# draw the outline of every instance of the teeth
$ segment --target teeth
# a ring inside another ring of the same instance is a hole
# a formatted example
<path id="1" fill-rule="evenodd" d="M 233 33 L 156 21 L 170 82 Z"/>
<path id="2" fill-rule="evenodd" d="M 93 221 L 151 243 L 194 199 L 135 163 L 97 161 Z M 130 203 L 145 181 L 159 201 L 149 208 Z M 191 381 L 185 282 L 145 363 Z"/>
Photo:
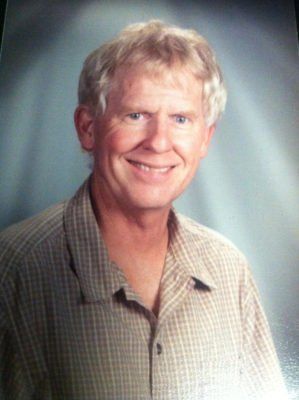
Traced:
<path id="1" fill-rule="evenodd" d="M 147 165 L 140 163 L 132 161 L 133 164 L 140 169 L 147 172 L 151 171 L 155 171 L 160 173 L 164 173 L 168 171 L 171 168 L 169 167 L 164 167 L 160 168 L 154 167 L 150 167 Z"/>
<path id="2" fill-rule="evenodd" d="M 151 168 L 143 164 L 140 164 L 136 163 L 135 165 L 139 168 L 144 171 L 150 171 Z"/>

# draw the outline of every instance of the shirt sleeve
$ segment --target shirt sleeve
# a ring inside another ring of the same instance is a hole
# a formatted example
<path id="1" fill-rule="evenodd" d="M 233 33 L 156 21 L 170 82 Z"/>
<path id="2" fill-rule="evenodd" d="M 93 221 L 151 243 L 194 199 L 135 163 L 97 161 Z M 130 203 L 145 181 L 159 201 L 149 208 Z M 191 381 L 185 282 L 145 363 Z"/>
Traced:
<path id="1" fill-rule="evenodd" d="M 244 392 L 244 398 L 251 400 L 283 400 L 288 399 L 287 392 L 283 380 L 278 360 L 267 321 L 263 310 L 260 301 L 256 286 L 251 275 L 252 274 L 248 274 L 247 281 L 243 289 L 243 302 L 242 306 L 243 312 L 243 346 L 241 371 L 242 381 L 242 389 Z"/>

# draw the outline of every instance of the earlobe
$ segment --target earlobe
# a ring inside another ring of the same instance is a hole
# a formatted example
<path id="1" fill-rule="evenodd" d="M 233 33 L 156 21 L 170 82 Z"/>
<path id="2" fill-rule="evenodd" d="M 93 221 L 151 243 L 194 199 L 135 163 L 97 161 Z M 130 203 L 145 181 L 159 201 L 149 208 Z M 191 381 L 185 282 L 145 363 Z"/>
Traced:
<path id="1" fill-rule="evenodd" d="M 205 135 L 203 141 L 201 145 L 200 154 L 200 158 L 204 158 L 207 154 L 210 142 L 215 131 L 215 124 L 213 124 L 213 125 L 207 128 L 206 129 Z"/>
<path id="2" fill-rule="evenodd" d="M 84 105 L 79 105 L 76 109 L 74 115 L 74 122 L 77 132 L 79 140 L 83 149 L 89 152 L 93 151 L 94 145 L 94 121 L 95 117 L 88 107 Z"/>

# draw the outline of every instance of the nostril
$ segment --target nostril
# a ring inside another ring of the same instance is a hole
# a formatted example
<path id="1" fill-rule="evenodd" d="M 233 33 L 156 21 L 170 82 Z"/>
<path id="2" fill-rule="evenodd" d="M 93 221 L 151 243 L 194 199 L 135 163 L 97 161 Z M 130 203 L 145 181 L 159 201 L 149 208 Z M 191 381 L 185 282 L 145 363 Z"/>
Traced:
<path id="1" fill-rule="evenodd" d="M 172 143 L 171 138 L 168 131 L 165 131 L 161 129 L 160 130 L 156 129 L 156 130 L 150 132 L 147 136 L 144 142 L 144 147 L 148 149 L 150 149 L 156 152 L 162 152 L 169 151 L 172 147 Z"/>

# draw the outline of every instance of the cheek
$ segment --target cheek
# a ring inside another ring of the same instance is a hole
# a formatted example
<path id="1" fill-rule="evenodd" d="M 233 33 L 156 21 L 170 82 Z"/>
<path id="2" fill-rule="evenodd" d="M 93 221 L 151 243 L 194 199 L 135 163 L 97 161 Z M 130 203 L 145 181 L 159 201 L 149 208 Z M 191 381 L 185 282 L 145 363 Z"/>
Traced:
<path id="1" fill-rule="evenodd" d="M 118 135 L 113 134 L 109 134 L 104 136 L 98 136 L 96 141 L 95 152 L 98 156 L 99 157 L 109 157 L 110 154 L 118 153 L 122 149 L 123 145 L 122 141 L 118 138 Z"/>
<path id="2" fill-rule="evenodd" d="M 186 162 L 192 164 L 197 163 L 200 157 L 200 152 L 202 141 L 200 140 L 200 136 L 195 135 L 193 136 L 181 138 L 176 147 L 177 151 Z"/>
<path id="3" fill-rule="evenodd" d="M 106 147 L 110 149 L 110 152 L 121 155 L 131 151 L 138 147 L 142 142 L 142 138 L 137 133 L 133 132 L 119 132 L 111 135 L 107 138 L 106 143 Z"/>

